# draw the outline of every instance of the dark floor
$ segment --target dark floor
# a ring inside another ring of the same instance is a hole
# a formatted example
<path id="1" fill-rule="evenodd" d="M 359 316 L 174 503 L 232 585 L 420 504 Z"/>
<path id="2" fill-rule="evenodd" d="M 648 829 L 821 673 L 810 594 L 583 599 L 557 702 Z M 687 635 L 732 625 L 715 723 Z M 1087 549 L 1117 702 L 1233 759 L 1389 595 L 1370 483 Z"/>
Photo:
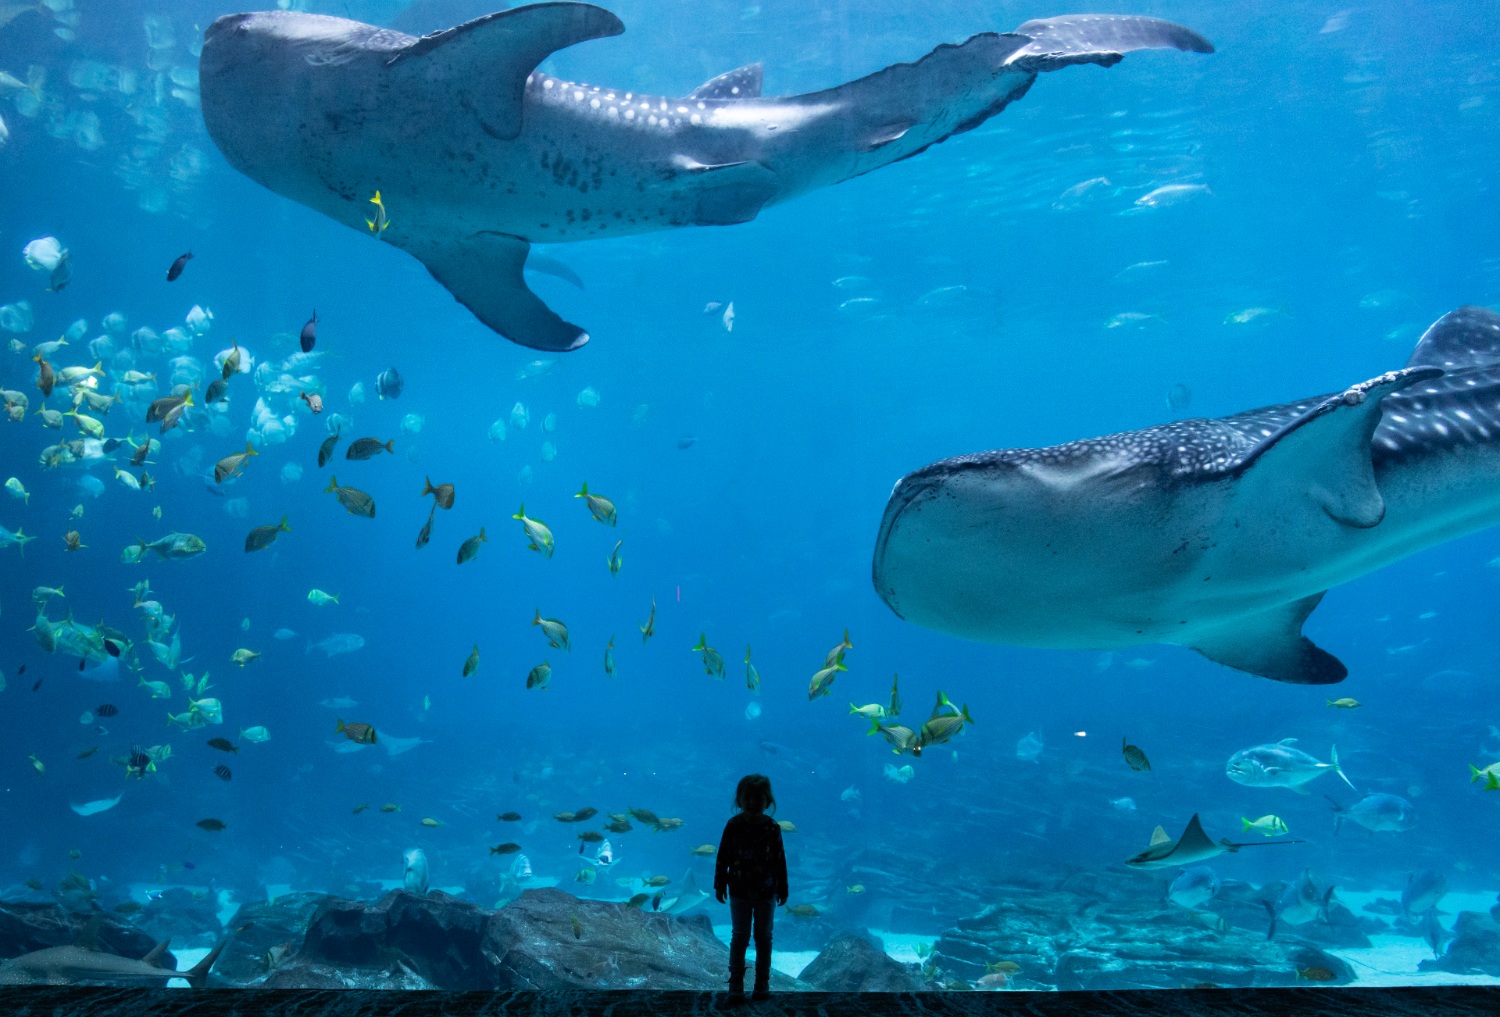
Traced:
<path id="1" fill-rule="evenodd" d="M 688 992 L 477 993 L 290 990 L 148 990 L 69 987 L 0 988 L 0 1014 L 4 1017 L 187 1017 L 451 1017 L 568 1015 L 574 1017 L 667 1017 L 710 1014 L 731 1009 L 748 1017 L 886 1017 L 978 1017 L 982 1015 L 1023 1014 L 1027 1017 L 1204 1017 L 1211 1014 L 1238 1017 L 1358 1017 L 1362 1015 L 1400 1015 L 1406 1017 L 1491 1017 L 1500 1013 L 1500 987 L 1439 987 L 1355 989 L 1253 989 L 1090 993 L 964 992 L 909 994 L 797 993 L 779 995 L 768 1001 L 728 1006 L 721 994 Z"/>

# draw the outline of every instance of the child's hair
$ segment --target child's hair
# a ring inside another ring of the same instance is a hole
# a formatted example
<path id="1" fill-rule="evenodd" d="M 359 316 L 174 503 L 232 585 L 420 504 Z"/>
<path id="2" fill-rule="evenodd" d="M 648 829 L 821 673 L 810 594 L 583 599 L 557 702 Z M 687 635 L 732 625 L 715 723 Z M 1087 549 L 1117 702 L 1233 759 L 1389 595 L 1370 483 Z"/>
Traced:
<path id="1" fill-rule="evenodd" d="M 733 805 L 742 811 L 774 812 L 776 805 L 769 778 L 761 774 L 749 774 L 738 782 Z"/>

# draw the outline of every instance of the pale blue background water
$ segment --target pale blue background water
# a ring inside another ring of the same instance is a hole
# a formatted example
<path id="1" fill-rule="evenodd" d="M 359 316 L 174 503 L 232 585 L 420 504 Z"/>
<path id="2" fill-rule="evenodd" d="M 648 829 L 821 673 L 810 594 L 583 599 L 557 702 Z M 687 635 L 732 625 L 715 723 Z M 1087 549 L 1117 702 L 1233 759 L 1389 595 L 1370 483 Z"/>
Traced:
<path id="1" fill-rule="evenodd" d="M 544 818 L 557 810 L 647 808 L 686 820 L 682 832 L 614 837 L 622 875 L 682 872 L 692 845 L 717 841 L 735 779 L 753 769 L 772 775 L 791 836 L 792 881 L 869 845 L 930 857 L 968 878 L 1006 880 L 1042 863 L 1115 864 L 1197 810 L 1214 837 L 1276 811 L 1307 844 L 1221 860 L 1221 875 L 1260 881 L 1311 869 L 1344 887 L 1399 886 L 1413 867 L 1442 867 L 1457 886 L 1495 889 L 1496 800 L 1467 783 L 1492 721 L 1498 536 L 1482 532 L 1331 592 L 1307 631 L 1347 663 L 1358 712 L 1325 709 L 1325 691 L 1236 674 L 1177 647 L 1100 655 L 973 645 L 903 624 L 875 598 L 868 579 L 872 540 L 892 482 L 933 459 L 987 448 L 1057 442 L 1160 422 L 1173 384 L 1192 389 L 1191 414 L 1212 416 L 1332 390 L 1401 364 L 1424 326 L 1461 303 L 1500 304 L 1496 179 L 1500 9 L 1486 3 L 1278 3 L 1260 11 L 1213 3 L 1112 3 L 1113 11 L 1172 17 L 1214 40 L 1215 56 L 1155 52 L 1043 76 L 1025 99 L 982 127 L 880 172 L 768 211 L 753 223 L 551 248 L 588 286 L 536 279 L 537 291 L 596 338 L 541 377 L 516 377 L 537 355 L 489 334 L 410 258 L 273 195 L 227 168 L 190 107 L 169 99 L 166 140 L 144 158 L 168 200 L 153 214 L 117 171 L 138 133 L 118 96 L 86 101 L 66 77 L 81 58 L 146 70 L 145 14 L 170 15 L 178 40 L 170 62 L 193 66 L 186 44 L 223 5 L 81 2 L 75 42 L 31 14 L 0 30 L 0 68 L 42 64 L 61 109 L 97 111 L 103 147 L 87 151 L 0 102 L 11 137 L 0 153 L 0 304 L 29 299 L 37 315 L 27 346 L 115 310 L 161 331 L 202 303 L 216 318 L 193 352 L 205 359 L 235 340 L 263 359 L 317 307 L 328 412 L 353 412 L 355 433 L 396 438 L 397 456 L 316 469 L 321 419 L 253 462 L 229 494 L 249 501 L 245 520 L 170 464 L 197 443 L 209 462 L 236 450 L 253 396 L 237 378 L 234 436 L 174 435 L 146 496 L 107 483 L 100 500 L 77 492 L 78 468 L 42 472 L 35 455 L 54 438 L 32 418 L 0 427 L 0 470 L 34 492 L 29 505 L 0 496 L 0 524 L 41 536 L 24 554 L 0 550 L 0 888 L 77 871 L 115 885 L 154 878 L 161 864 L 191 860 L 195 879 L 250 895 L 266 880 L 315 890 L 398 875 L 401 849 L 423 845 L 438 885 L 462 885 L 487 904 L 502 868 L 485 846 L 517 838 L 539 872 L 573 884 L 576 830 Z M 677 94 L 726 69 L 764 59 L 768 95 L 825 88 L 962 37 L 1070 9 L 1028 4 L 632 3 L 615 5 L 628 33 L 556 54 L 548 70 L 577 80 Z M 45 656 L 27 633 L 32 586 L 65 584 L 74 614 L 142 634 L 126 588 L 144 577 L 178 620 L 190 671 L 210 670 L 227 715 L 224 729 L 168 733 L 160 700 L 79 678 L 72 658 Z M 1419 824 L 1404 835 L 1333 835 L 1325 793 L 1353 800 L 1330 776 L 1306 798 L 1229 783 L 1223 763 L 1235 749 L 1290 736 L 1322 759 L 1333 742 L 1356 785 L 1412 798 Z M 940 688 L 977 720 L 954 745 L 913 760 L 889 754 L 846 705 L 884 700 L 898 671 L 909 719 L 922 720 Z M 359 700 L 345 718 L 432 741 L 405 754 L 332 752 L 335 695 Z M 201 534 L 210 552 L 188 563 L 120 564 L 121 547 L 174 529 Z M 72 250 L 75 282 L 55 296 L 19 256 L 26 241 L 50 233 Z M 424 474 L 458 487 L 426 550 L 414 551 Z M 108 755 L 170 740 L 175 755 L 151 781 L 127 783 Z M 846 626 L 855 645 L 830 697 L 808 703 L 807 680 Z M 511 514 L 522 500 L 558 537 L 552 561 L 528 552 Z M 330 472 L 376 496 L 375 521 L 347 516 L 323 490 Z M 1207 183 L 1212 193 L 1170 208 L 1138 211 L 1133 200 L 1165 183 Z M 571 496 L 583 480 L 619 505 L 619 529 L 600 527 Z M 243 555 L 244 532 L 287 513 L 293 530 L 266 553 Z M 225 758 L 202 740 L 265 724 L 273 740 Z M 529 622 L 536 607 L 572 627 L 573 652 L 550 650 Z M 702 630 L 730 663 L 728 681 L 708 679 L 689 650 Z M 303 647 L 335 631 L 363 634 L 365 649 L 326 661 Z M 2 353 L 0 383 L 37 397 L 28 356 Z M 532 424 L 497 445 L 485 433 L 520 400 Z M 399 402 L 374 401 L 374 375 L 395 364 L 407 381 Z M 1118 756 L 1122 734 L 1148 751 L 1155 770 L 1132 774 Z M 349 2 L 311 9 L 379 21 L 394 5 Z M 455 548 L 483 525 L 490 539 L 477 561 L 457 569 Z M 67 804 L 123 791 L 118 808 L 82 819 Z M 77 716 L 106 700 L 121 707 L 100 737 Z M 1047 745 L 1037 765 L 1015 759 L 1015 741 L 1037 730 Z M 78 502 L 86 551 L 67 555 L 60 539 Z M 1109 179 L 1075 207 L 1055 208 L 1067 188 L 1098 176 Z M 527 692 L 525 673 L 545 657 L 555 668 L 549 691 Z M 511 807 L 545 822 L 525 833 L 491 821 Z M 202 172 L 176 185 L 163 168 L 196 152 Z M 740 662 L 748 642 L 765 686 L 748 694 Z M 311 586 L 341 594 L 342 606 L 317 610 L 304 600 Z M 657 636 L 643 647 L 636 628 L 656 598 Z M 162 273 L 186 249 L 197 257 L 170 287 Z M 732 334 L 703 305 L 734 300 Z M 606 679 L 600 659 L 613 634 L 620 676 Z M 611 578 L 604 557 L 623 537 L 624 572 Z M 227 658 L 242 645 L 264 656 L 241 672 Z M 458 675 L 474 642 L 484 657 L 475 679 Z M 1151 314 L 1144 327 L 1105 327 L 1119 313 Z M 363 803 L 401 802 L 400 814 L 350 813 Z M 886 780 L 885 764 L 914 764 L 909 784 Z M 1225 318 L 1252 306 L 1274 311 L 1245 326 Z M 407 412 L 427 421 L 414 439 L 397 432 Z M 344 394 L 359 380 L 371 401 L 350 410 Z M 879 298 L 867 313 L 839 309 L 854 295 Z M 192 825 L 208 815 L 230 824 L 216 836 Z M 872 281 L 857 292 L 832 285 L 851 274 Z M 574 401 L 587 385 L 603 395 L 595 409 Z M 306 470 L 295 484 L 278 477 L 289 460 Z M 109 434 L 142 428 L 114 412 Z"/>

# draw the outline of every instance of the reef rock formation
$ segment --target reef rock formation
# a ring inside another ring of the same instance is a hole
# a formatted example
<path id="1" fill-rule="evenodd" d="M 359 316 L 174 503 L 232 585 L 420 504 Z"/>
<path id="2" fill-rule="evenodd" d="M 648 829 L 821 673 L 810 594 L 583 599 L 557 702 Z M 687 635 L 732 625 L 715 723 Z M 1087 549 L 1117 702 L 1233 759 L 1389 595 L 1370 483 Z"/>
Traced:
<path id="1" fill-rule="evenodd" d="M 903 964 L 890 957 L 879 942 L 868 936 L 855 933 L 842 933 L 835 936 L 810 964 L 799 975 L 800 980 L 821 991 L 850 992 L 911 992 L 928 988 L 916 965 Z"/>

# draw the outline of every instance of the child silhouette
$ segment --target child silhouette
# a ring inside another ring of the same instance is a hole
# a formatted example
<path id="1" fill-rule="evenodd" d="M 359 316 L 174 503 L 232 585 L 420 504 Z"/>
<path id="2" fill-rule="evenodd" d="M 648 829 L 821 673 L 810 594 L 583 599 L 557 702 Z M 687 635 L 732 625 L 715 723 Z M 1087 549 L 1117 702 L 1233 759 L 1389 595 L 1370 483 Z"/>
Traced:
<path id="1" fill-rule="evenodd" d="M 717 855 L 714 895 L 721 904 L 728 898 L 732 922 L 729 981 L 731 1002 L 744 998 L 745 953 L 753 932 L 756 954 L 756 974 L 752 999 L 768 999 L 772 949 L 773 904 L 784 905 L 789 897 L 785 855 L 781 827 L 765 813 L 776 808 L 769 778 L 753 773 L 739 780 L 733 805 L 739 810 L 726 824 Z"/>

